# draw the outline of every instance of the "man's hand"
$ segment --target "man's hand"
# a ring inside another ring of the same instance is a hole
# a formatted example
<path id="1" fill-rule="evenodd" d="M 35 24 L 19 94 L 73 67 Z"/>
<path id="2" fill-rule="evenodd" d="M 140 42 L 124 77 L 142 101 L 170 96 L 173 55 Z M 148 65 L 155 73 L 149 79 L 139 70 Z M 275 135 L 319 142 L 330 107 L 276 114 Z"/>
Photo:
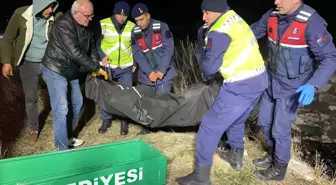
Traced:
<path id="1" fill-rule="evenodd" d="M 296 91 L 297 93 L 301 92 L 300 96 L 298 100 L 298 102 L 304 105 L 308 105 L 311 104 L 314 98 L 315 90 L 314 86 L 313 86 L 309 84 L 305 84 L 305 85 L 299 87 Z"/>
<path id="2" fill-rule="evenodd" d="M 103 69 L 99 69 L 98 74 L 104 76 L 104 79 L 107 80 L 108 80 L 108 75 Z"/>
<path id="3" fill-rule="evenodd" d="M 108 64 L 109 64 L 109 57 L 107 56 L 105 56 L 102 61 L 102 65 L 105 66 Z"/>
<path id="4" fill-rule="evenodd" d="M 5 78 L 9 79 L 9 76 L 13 76 L 13 72 L 12 65 L 10 64 L 4 64 L 2 68 L 2 74 Z"/>
<path id="5" fill-rule="evenodd" d="M 136 66 L 132 66 L 132 72 L 134 73 L 137 67 Z"/>
<path id="6" fill-rule="evenodd" d="M 162 80 L 164 75 L 162 72 L 159 71 L 155 74 L 157 74 L 158 78 Z"/>
<path id="7" fill-rule="evenodd" d="M 157 73 L 156 73 L 152 71 L 149 76 L 149 78 L 152 82 L 156 82 L 157 78 L 158 78 Z"/>

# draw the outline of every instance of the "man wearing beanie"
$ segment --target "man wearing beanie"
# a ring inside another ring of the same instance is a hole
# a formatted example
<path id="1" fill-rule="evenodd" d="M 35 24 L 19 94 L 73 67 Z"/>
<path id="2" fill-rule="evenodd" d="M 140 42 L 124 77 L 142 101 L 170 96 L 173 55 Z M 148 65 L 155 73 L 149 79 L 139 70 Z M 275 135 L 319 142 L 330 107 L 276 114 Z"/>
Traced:
<path id="1" fill-rule="evenodd" d="M 146 5 L 142 3 L 137 3 L 132 9 L 132 16 L 135 20 L 137 25 L 132 32 L 132 47 L 135 61 L 139 67 L 138 76 L 138 80 L 140 84 L 144 84 L 154 91 L 158 93 L 167 93 L 171 91 L 172 81 L 176 74 L 176 70 L 173 64 L 172 58 L 174 53 L 174 43 L 172 34 L 167 24 L 165 23 L 151 18 Z M 150 130 L 144 129 L 139 134 L 146 134 Z"/>
<path id="2" fill-rule="evenodd" d="M 223 133 L 227 131 L 228 141 L 231 150 L 222 153 L 221 157 L 230 163 L 231 167 L 236 170 L 241 170 L 244 150 L 244 124 L 268 85 L 268 78 L 262 57 L 256 40 L 252 31 L 247 23 L 229 7 L 226 0 L 203 0 L 201 7 L 203 11 L 203 19 L 208 27 L 205 38 L 204 47 L 197 47 L 205 49 L 199 49 L 197 55 L 204 78 L 211 79 L 217 71 L 223 76 L 224 80 L 219 94 L 208 111 L 204 116 L 197 134 L 196 141 L 195 168 L 193 172 L 183 177 L 177 178 L 176 181 L 181 185 L 210 185 L 210 171 L 212 164 L 212 160 L 218 144 Z"/>
<path id="3" fill-rule="evenodd" d="M 133 22 L 127 20 L 130 10 L 130 6 L 124 1 L 120 1 L 115 4 L 112 16 L 101 20 L 100 23 L 100 35 L 98 38 L 96 43 L 99 56 L 102 61 L 101 65 L 106 67 L 109 73 L 112 74 L 112 80 L 117 81 L 123 85 L 132 86 L 132 75 L 133 57 L 131 45 L 131 31 L 135 25 Z M 102 125 L 97 132 L 101 133 L 106 133 L 111 124 L 113 115 L 100 108 L 100 117 L 102 121 Z M 128 125 L 127 121 L 121 118 L 121 122 L 120 135 L 128 135 Z"/>

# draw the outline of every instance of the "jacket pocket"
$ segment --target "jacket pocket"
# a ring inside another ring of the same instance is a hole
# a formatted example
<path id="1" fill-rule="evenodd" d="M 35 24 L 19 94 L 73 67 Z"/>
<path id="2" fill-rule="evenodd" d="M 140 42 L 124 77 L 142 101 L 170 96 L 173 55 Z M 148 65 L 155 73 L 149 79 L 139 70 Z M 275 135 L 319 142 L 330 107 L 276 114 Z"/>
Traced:
<path id="1" fill-rule="evenodd" d="M 302 74 L 312 69 L 312 60 L 308 57 L 310 56 L 304 55 L 306 56 L 301 56 L 300 59 L 299 73 Z"/>
<path id="2" fill-rule="evenodd" d="M 164 57 L 163 56 L 163 50 L 159 49 L 155 49 L 157 50 L 153 50 L 153 51 L 157 57 L 158 56 L 160 58 Z"/>
<path id="3" fill-rule="evenodd" d="M 284 49 L 283 51 L 284 57 L 284 61 L 286 68 L 287 74 L 290 79 L 296 78 L 297 77 L 297 73 L 294 71 L 293 62 L 290 51 L 289 49 Z"/>

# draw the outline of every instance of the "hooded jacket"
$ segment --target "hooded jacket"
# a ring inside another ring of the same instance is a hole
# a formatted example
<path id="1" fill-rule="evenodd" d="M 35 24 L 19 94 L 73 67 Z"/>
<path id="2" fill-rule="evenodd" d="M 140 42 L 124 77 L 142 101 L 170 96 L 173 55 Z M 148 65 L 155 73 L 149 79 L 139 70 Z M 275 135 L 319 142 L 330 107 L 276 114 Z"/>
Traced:
<path id="1" fill-rule="evenodd" d="M 7 64 L 11 64 L 14 66 L 19 66 L 31 42 L 33 35 L 33 24 L 35 16 L 33 16 L 41 12 L 51 4 L 55 2 L 54 9 L 54 13 L 56 9 L 57 11 L 58 3 L 56 0 L 34 0 L 32 5 L 28 6 L 21 7 L 16 9 L 9 22 L 3 36 L 1 48 L 1 55 L 2 63 Z M 49 34 L 54 20 L 63 13 L 59 12 L 50 16 L 46 23 L 46 39 L 49 40 Z"/>

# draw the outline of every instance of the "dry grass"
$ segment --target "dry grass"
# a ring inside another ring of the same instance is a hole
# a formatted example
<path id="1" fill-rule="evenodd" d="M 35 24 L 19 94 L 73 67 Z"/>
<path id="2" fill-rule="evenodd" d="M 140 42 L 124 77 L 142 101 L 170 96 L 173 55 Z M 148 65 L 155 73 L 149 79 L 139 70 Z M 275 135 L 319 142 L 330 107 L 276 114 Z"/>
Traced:
<path id="1" fill-rule="evenodd" d="M 262 155 L 263 155 L 261 144 L 246 140 L 246 148 L 247 154 L 244 159 L 244 170 L 240 172 L 233 171 L 230 167 L 229 164 L 223 161 L 216 155 L 214 157 L 214 164 L 211 178 L 214 185 L 220 185 L 224 184 L 231 185 L 247 185 L 251 184 L 255 185 L 264 184 L 274 185 L 278 184 L 299 185 L 322 185 L 336 183 L 331 181 L 327 181 L 322 178 L 314 182 L 308 182 L 298 175 L 288 171 L 286 178 L 283 182 L 262 182 L 257 179 L 254 174 L 255 168 L 252 163 L 253 159 Z M 142 137 L 142 139 L 155 147 L 168 157 L 168 172 L 167 185 L 175 185 L 175 178 L 188 173 L 192 171 L 194 160 L 194 151 L 195 133 L 191 132 L 185 133 L 163 132 L 157 132 Z M 100 125 L 99 115 L 95 115 L 87 124 L 87 125 L 80 134 L 80 138 L 85 140 L 85 144 L 82 147 L 105 143 L 138 138 L 137 134 L 141 128 L 136 125 L 130 125 L 130 132 L 128 136 L 119 136 L 119 123 L 115 120 L 112 126 L 106 134 L 99 134 L 97 131 Z M 54 150 L 53 133 L 51 116 L 48 116 L 46 124 L 37 143 L 32 146 L 27 143 L 27 132 L 23 132 L 13 147 L 12 154 L 15 156 L 29 155 L 33 154 L 49 152 Z"/>
<path id="2" fill-rule="evenodd" d="M 177 47 L 176 46 L 174 57 L 174 64 L 177 70 L 177 75 L 175 79 L 174 80 L 173 88 L 175 89 L 176 93 L 178 93 L 182 91 L 192 85 L 197 83 L 201 83 L 202 81 L 200 69 L 197 61 L 195 55 L 196 50 L 196 46 L 194 42 L 190 41 L 188 37 L 186 41 L 181 40 Z"/>
<path id="3" fill-rule="evenodd" d="M 263 155 L 262 145 L 263 141 L 258 134 L 255 141 L 251 141 L 246 138 L 245 142 L 247 154 L 244 158 L 244 170 L 240 172 L 233 171 L 227 162 L 222 161 L 216 154 L 214 157 L 214 164 L 212 170 L 211 178 L 214 185 L 261 185 L 265 184 L 270 185 L 282 184 L 293 185 L 313 185 L 336 184 L 335 180 L 331 181 L 325 180 L 323 166 L 316 162 L 315 172 L 318 177 L 316 181 L 310 182 L 305 180 L 300 176 L 289 170 L 285 180 L 282 182 L 264 182 L 260 181 L 255 177 L 254 173 L 256 169 L 252 164 L 252 160 Z M 194 151 L 195 133 L 191 132 L 182 133 L 166 132 L 160 132 L 154 133 L 141 137 L 147 142 L 155 147 L 168 157 L 168 172 L 167 185 L 175 185 L 175 179 L 192 171 L 194 162 Z M 201 82 L 201 78 L 198 65 L 195 58 L 195 44 L 188 40 L 186 41 L 181 41 L 180 45 L 176 50 L 174 58 L 175 65 L 178 71 L 178 75 L 175 80 L 174 87 L 177 94 L 192 84 Z M 85 140 L 85 144 L 82 147 L 137 138 L 137 134 L 141 128 L 136 125 L 130 125 L 130 131 L 128 136 L 119 136 L 119 123 L 114 121 L 112 126 L 106 134 L 99 134 L 97 131 L 100 125 L 99 115 L 95 114 L 93 118 L 87 122 L 87 123 L 78 137 Z M 27 141 L 28 133 L 24 130 L 14 143 L 10 152 L 13 157 L 54 151 L 54 141 L 51 114 L 47 119 L 38 141 L 35 145 L 29 145 Z M 293 147 L 293 157 L 300 159 L 300 148 Z M 39 104 L 43 104 L 46 99 L 42 98 Z"/>

